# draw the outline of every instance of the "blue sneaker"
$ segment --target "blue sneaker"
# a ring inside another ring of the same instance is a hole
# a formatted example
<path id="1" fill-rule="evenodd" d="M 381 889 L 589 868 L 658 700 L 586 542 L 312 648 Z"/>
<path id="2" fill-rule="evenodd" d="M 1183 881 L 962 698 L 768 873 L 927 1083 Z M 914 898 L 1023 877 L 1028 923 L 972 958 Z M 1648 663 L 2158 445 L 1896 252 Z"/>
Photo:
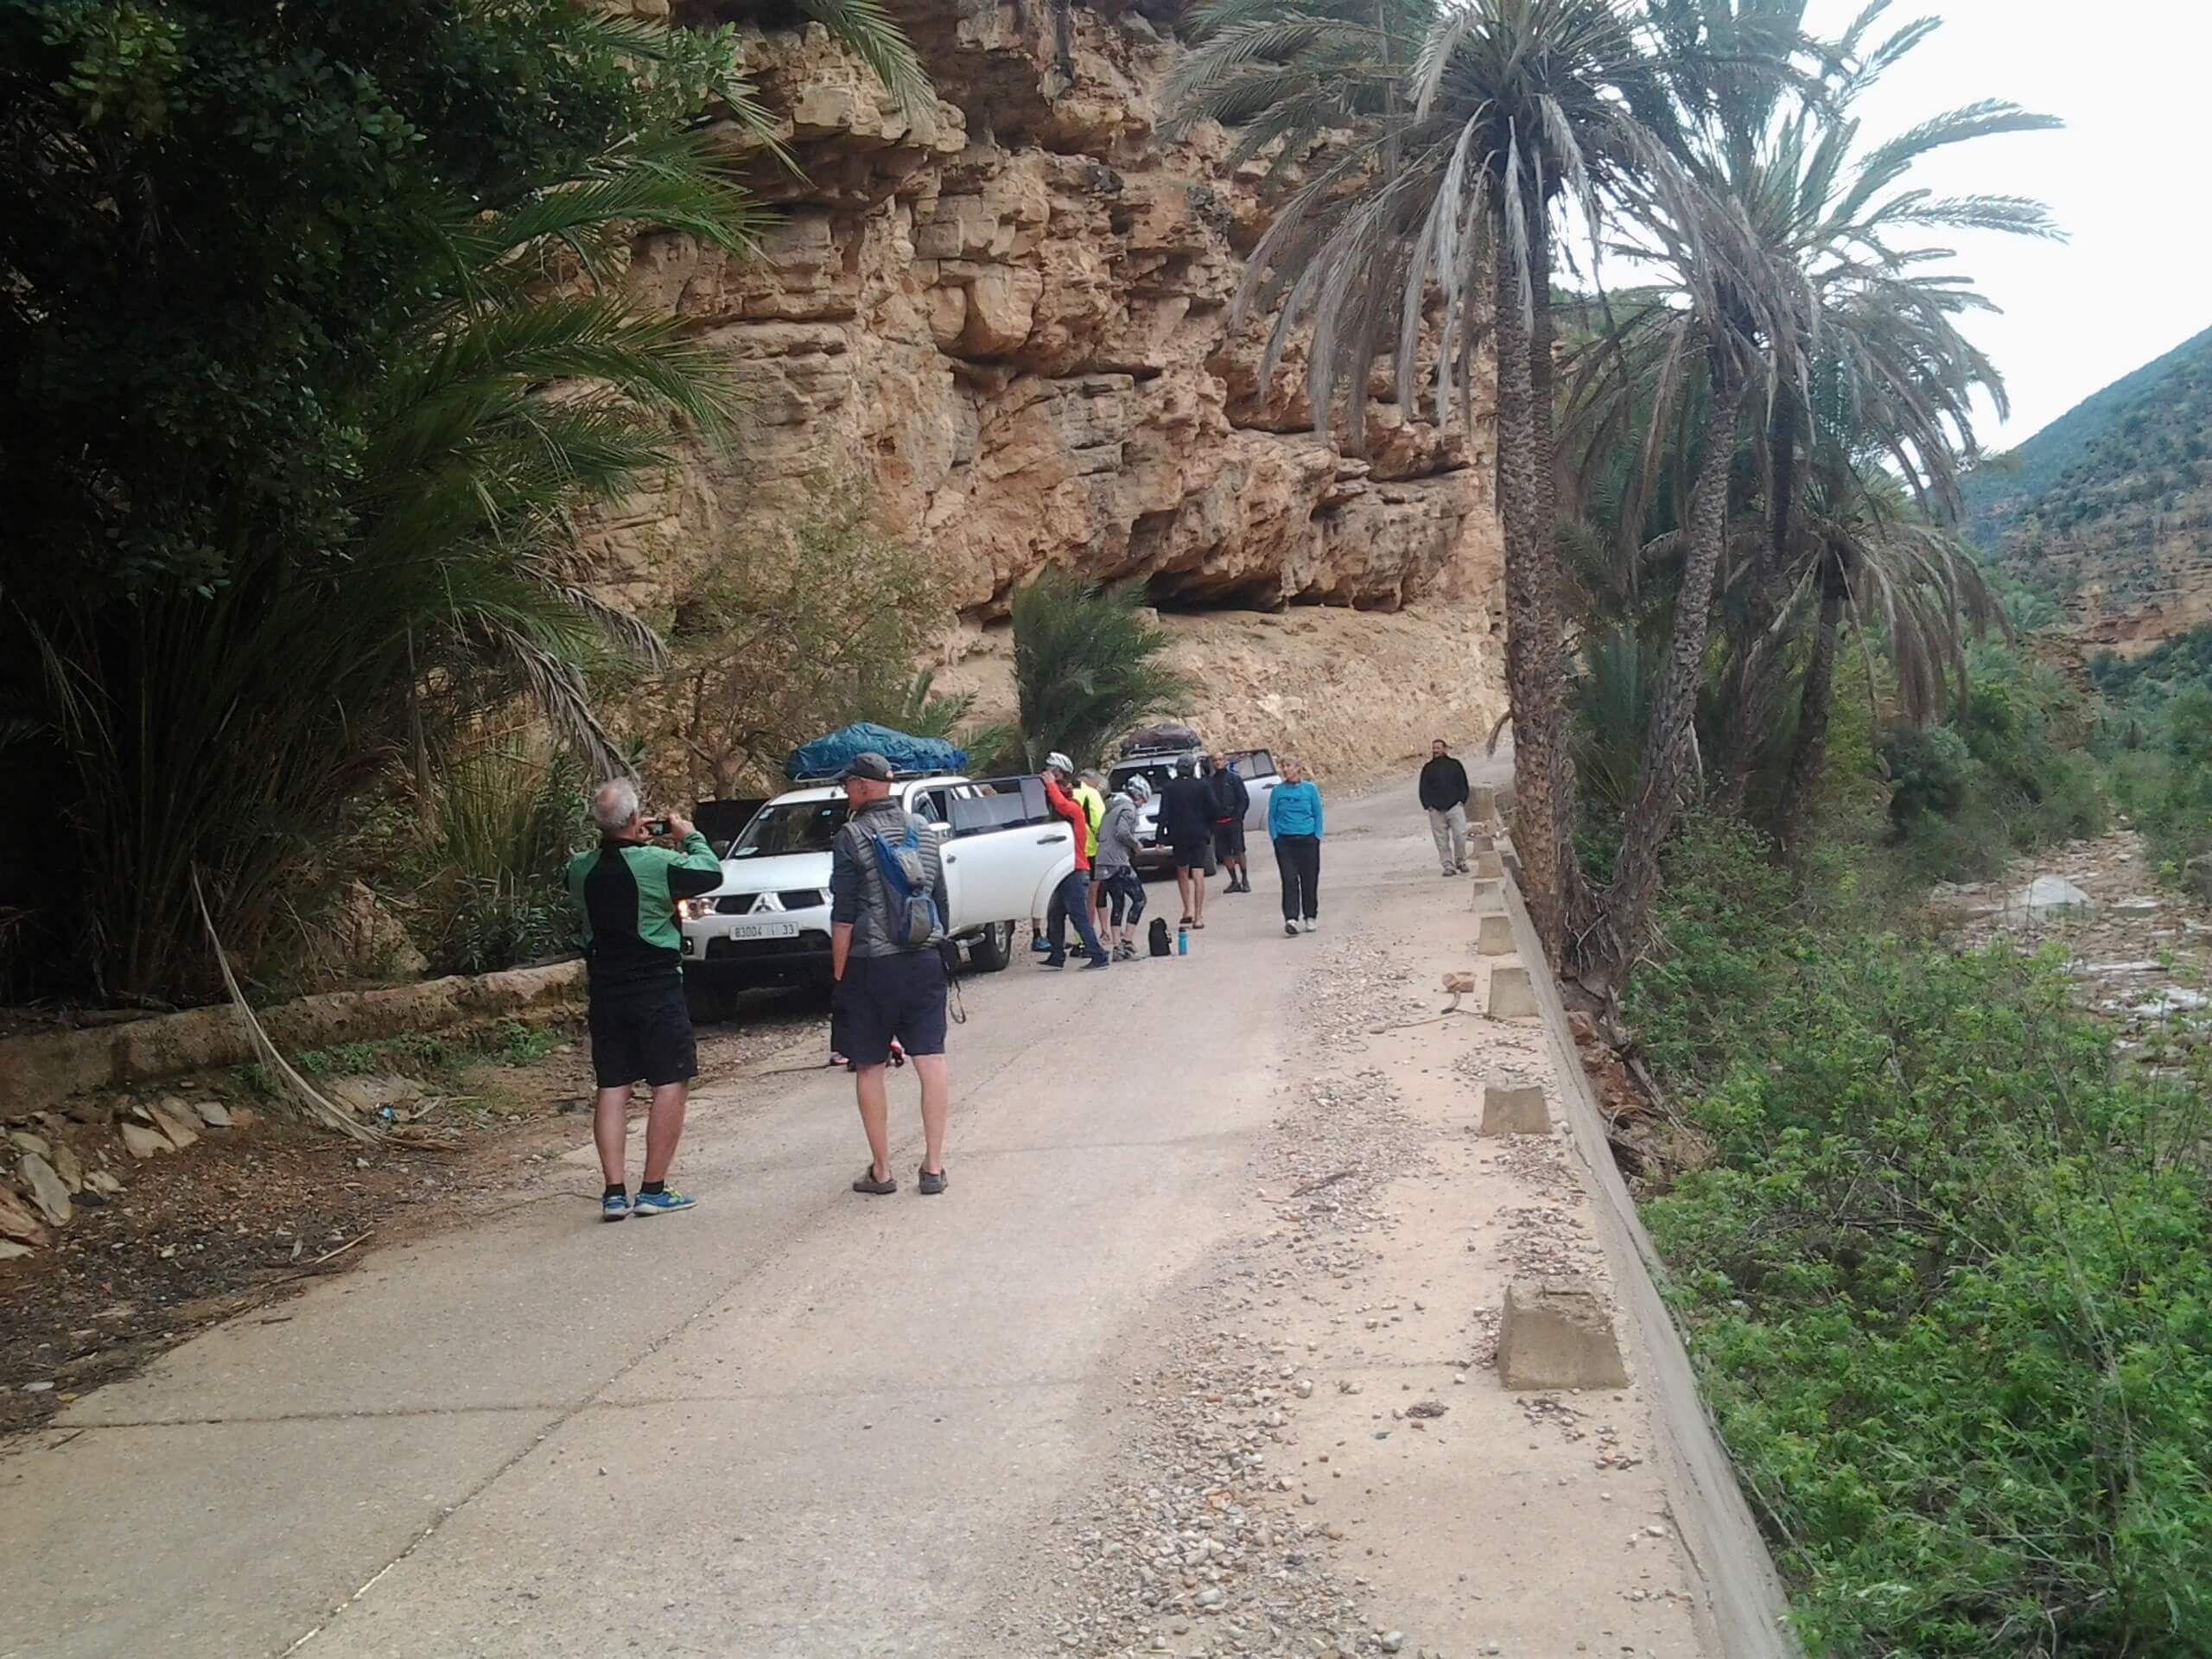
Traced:
<path id="1" fill-rule="evenodd" d="M 1030 948 L 1033 953 L 1039 954 L 1049 953 L 1052 948 L 1047 940 L 1043 937 L 1033 934 Z"/>
<path id="2" fill-rule="evenodd" d="M 696 1200 L 672 1189 L 665 1189 L 658 1193 L 639 1192 L 632 1202 L 632 1212 L 640 1217 L 680 1211 L 694 1206 Z"/>
<path id="3" fill-rule="evenodd" d="M 626 1217 L 631 1211 L 626 1194 L 608 1192 L 602 1196 L 602 1220 L 608 1222 L 618 1221 Z"/>

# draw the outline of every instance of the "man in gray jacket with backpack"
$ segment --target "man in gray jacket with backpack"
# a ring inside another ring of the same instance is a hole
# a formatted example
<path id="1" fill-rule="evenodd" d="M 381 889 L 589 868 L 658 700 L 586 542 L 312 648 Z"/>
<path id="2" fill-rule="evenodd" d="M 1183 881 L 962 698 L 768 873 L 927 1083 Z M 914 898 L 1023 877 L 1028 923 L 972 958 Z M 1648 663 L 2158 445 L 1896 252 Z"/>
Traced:
<path id="1" fill-rule="evenodd" d="M 871 1161 L 852 1186 L 858 1192 L 880 1196 L 898 1190 L 889 1166 L 887 1074 L 894 1039 L 912 1061 L 920 1084 L 925 1150 L 917 1183 L 923 1195 L 942 1193 L 948 1184 L 942 1157 L 950 1096 L 946 1061 L 947 975 L 942 950 L 949 901 L 935 829 L 891 798 L 892 767 L 881 755 L 870 752 L 855 755 L 842 779 L 851 811 L 832 845 L 833 1048 L 849 1060 Z"/>

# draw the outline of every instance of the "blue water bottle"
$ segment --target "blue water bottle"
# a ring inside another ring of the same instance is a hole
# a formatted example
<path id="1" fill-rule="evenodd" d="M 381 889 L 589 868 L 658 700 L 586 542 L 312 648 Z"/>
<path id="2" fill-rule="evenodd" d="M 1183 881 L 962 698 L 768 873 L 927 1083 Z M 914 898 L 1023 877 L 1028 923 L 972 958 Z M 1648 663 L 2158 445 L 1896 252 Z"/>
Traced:
<path id="1" fill-rule="evenodd" d="M 1187 957 L 1189 945 L 1187 927 L 1179 925 L 1177 938 L 1177 955 Z"/>

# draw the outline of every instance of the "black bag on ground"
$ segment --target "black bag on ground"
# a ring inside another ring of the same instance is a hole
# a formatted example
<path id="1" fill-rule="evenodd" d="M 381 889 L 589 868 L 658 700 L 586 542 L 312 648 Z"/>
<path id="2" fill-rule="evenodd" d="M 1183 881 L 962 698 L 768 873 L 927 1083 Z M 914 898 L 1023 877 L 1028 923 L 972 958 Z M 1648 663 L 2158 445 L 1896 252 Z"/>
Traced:
<path id="1" fill-rule="evenodd" d="M 1164 918 L 1155 918 L 1150 925 L 1148 941 L 1149 954 L 1153 957 L 1163 957 L 1173 954 L 1168 926 Z"/>

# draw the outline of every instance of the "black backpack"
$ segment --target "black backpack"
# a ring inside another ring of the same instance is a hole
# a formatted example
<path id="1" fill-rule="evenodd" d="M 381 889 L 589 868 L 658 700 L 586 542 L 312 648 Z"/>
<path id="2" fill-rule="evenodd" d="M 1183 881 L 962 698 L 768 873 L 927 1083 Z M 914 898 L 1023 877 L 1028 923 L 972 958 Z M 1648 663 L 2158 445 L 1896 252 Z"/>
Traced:
<path id="1" fill-rule="evenodd" d="M 1173 954 L 1168 925 L 1163 918 L 1155 918 L 1150 925 L 1148 950 L 1151 957 L 1162 957 Z"/>

